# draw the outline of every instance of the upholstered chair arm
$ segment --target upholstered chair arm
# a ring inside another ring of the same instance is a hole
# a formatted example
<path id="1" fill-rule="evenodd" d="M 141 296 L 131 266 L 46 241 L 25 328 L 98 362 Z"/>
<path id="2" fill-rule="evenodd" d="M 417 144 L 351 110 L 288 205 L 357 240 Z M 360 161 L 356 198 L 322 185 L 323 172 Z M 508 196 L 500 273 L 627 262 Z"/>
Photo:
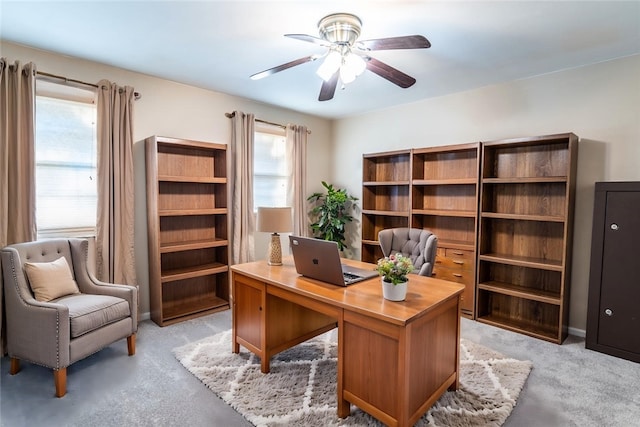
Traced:
<path id="1" fill-rule="evenodd" d="M 419 274 L 428 277 L 432 276 L 433 269 L 435 265 L 435 261 L 437 254 L 438 238 L 434 234 L 430 234 L 427 239 L 427 242 L 425 247 L 424 262 L 422 266 Z"/>
<path id="2" fill-rule="evenodd" d="M 419 271 L 414 271 L 414 273 L 418 273 L 419 275 L 424 276 L 430 277 L 433 269 L 433 265 L 428 262 L 424 262 L 426 263 L 423 263 Z"/>
<path id="3" fill-rule="evenodd" d="M 82 293 L 114 296 L 124 299 L 128 301 L 134 326 L 134 333 L 137 329 L 138 297 L 138 291 L 137 287 L 129 285 L 107 283 L 99 280 L 89 271 L 87 262 L 88 258 L 88 241 L 84 239 L 69 239 L 73 261 L 75 277 L 79 288 Z"/>
<path id="4" fill-rule="evenodd" d="M 34 299 L 30 301 L 25 301 L 25 305 L 20 312 L 11 316 L 15 318 L 11 322 L 7 320 L 8 331 L 7 338 L 13 342 L 9 356 L 30 361 L 56 370 L 66 367 L 70 364 L 69 344 L 70 340 L 70 329 L 68 308 L 64 305 L 48 302 L 39 302 Z M 56 351 L 52 352 L 53 347 Z"/>
<path id="5" fill-rule="evenodd" d="M 384 257 L 391 255 L 391 251 L 393 235 L 393 229 L 384 229 L 379 232 L 378 235 L 379 244 L 381 248 Z"/>
<path id="6" fill-rule="evenodd" d="M 69 344 L 70 336 L 69 313 L 66 306 L 52 302 L 38 302 L 29 291 L 29 286 L 22 271 L 22 265 L 19 261 L 18 252 L 12 248 L 4 248 L 2 252 L 7 332 L 9 356 L 30 361 L 50 368 L 57 369 L 63 368 L 69 365 Z M 53 347 L 57 351 L 50 351 Z"/>

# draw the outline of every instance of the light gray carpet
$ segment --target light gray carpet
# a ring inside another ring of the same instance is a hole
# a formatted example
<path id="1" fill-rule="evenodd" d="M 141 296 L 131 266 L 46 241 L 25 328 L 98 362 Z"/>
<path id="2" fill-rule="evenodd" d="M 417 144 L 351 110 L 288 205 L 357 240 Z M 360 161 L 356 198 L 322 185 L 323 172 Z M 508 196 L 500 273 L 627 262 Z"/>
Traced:
<path id="1" fill-rule="evenodd" d="M 9 357 L 0 359 L 0 427 L 28 426 L 33 427 L 115 427 L 251 427 L 250 423 L 215 395 L 181 365 L 172 353 L 172 349 L 206 338 L 231 328 L 231 310 L 221 312 L 162 328 L 147 320 L 140 322 L 134 357 L 127 357 L 126 341 L 122 340 L 95 354 L 72 365 L 68 370 L 68 394 L 62 399 L 55 398 L 51 369 L 23 362 L 20 374 L 9 376 Z M 561 346 L 466 319 L 462 319 L 461 334 L 463 338 L 489 347 L 511 358 L 533 361 L 534 368 L 526 382 L 517 404 L 503 427 L 614 427 L 640 426 L 640 364 L 585 349 L 583 338 L 571 336 Z"/>
<path id="2" fill-rule="evenodd" d="M 231 354 L 231 331 L 226 331 L 208 338 L 174 349 L 175 356 L 185 367 L 232 407 L 256 426 L 278 426 L 293 425 L 316 426 L 376 426 L 383 425 L 353 405 L 351 415 L 345 419 L 338 419 L 336 413 L 336 331 L 328 333 L 299 345 L 277 355 L 271 360 L 271 372 L 267 375 L 260 373 L 260 359 L 242 347 L 240 354 Z M 453 392 L 446 392 L 434 406 L 418 421 L 418 426 L 442 426 L 461 427 L 502 425 L 513 409 L 524 384 L 532 368 L 531 362 L 512 359 L 485 347 L 463 339 L 461 343 L 460 390 Z"/>

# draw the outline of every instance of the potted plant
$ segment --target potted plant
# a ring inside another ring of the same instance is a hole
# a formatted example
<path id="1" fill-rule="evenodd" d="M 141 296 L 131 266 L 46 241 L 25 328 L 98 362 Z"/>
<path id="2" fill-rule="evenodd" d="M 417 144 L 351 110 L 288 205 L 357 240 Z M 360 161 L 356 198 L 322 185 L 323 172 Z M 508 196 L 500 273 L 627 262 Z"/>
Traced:
<path id="1" fill-rule="evenodd" d="M 345 240 L 345 225 L 354 219 L 349 213 L 355 206 L 354 202 L 359 200 L 355 197 L 348 195 L 346 189 L 336 189 L 332 185 L 322 181 L 322 185 L 326 190 L 326 194 L 317 192 L 309 196 L 307 200 L 315 205 L 309 212 L 312 220 L 311 227 L 314 237 L 337 242 L 338 246 L 341 251 L 347 247 Z"/>
<path id="2" fill-rule="evenodd" d="M 413 271 L 414 267 L 411 259 L 399 253 L 396 253 L 378 260 L 376 268 L 382 279 L 383 298 L 395 301 L 401 301 L 405 299 L 406 295 L 408 278 L 407 275 Z"/>

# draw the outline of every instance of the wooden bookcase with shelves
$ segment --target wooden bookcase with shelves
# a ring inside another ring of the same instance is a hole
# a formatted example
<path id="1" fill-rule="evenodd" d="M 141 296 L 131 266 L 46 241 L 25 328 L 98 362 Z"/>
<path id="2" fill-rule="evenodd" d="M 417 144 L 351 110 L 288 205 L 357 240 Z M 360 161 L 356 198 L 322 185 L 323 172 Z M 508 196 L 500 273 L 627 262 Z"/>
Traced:
<path id="1" fill-rule="evenodd" d="M 488 142 L 482 144 L 482 163 L 480 197 L 480 217 L 477 277 L 476 316 L 479 321 L 561 344 L 567 336 L 571 254 L 577 157 L 577 136 L 571 133 L 538 137 Z"/>
<path id="2" fill-rule="evenodd" d="M 362 261 L 375 263 L 382 255 L 378 240 L 378 232 L 384 228 L 408 227 L 410 206 L 410 186 L 411 154 L 410 150 L 395 151 L 363 155 L 362 228 L 361 257 Z"/>
<path id="3" fill-rule="evenodd" d="M 411 210 L 411 227 L 431 230 L 438 238 L 438 251 L 433 273 L 434 277 L 457 282 L 465 285 L 461 303 L 461 313 L 468 318 L 474 318 L 475 301 L 476 243 L 477 230 L 479 159 L 479 143 L 463 144 L 416 149 L 412 151 Z"/>
<path id="4" fill-rule="evenodd" d="M 145 139 L 146 161 L 150 304 L 152 321 L 162 326 L 229 308 L 229 266 L 227 160 L 226 145 L 180 139 L 153 136 Z"/>

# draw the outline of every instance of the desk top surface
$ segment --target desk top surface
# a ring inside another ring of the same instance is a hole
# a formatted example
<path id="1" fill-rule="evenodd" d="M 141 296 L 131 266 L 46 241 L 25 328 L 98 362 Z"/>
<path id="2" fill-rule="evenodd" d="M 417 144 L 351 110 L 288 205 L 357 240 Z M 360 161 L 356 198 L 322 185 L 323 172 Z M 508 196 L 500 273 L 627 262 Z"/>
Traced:
<path id="1" fill-rule="evenodd" d="M 315 300 L 397 324 L 403 325 L 435 309 L 450 299 L 457 296 L 463 292 L 465 286 L 457 283 L 411 274 L 406 299 L 400 302 L 385 300 L 382 295 L 381 278 L 376 277 L 344 287 L 334 285 L 301 276 L 296 272 L 292 257 L 283 258 L 283 266 L 269 266 L 265 260 L 231 266 L 232 272 L 245 275 L 289 291 Z M 344 264 L 366 269 L 374 269 L 375 265 L 347 259 L 341 259 Z"/>

